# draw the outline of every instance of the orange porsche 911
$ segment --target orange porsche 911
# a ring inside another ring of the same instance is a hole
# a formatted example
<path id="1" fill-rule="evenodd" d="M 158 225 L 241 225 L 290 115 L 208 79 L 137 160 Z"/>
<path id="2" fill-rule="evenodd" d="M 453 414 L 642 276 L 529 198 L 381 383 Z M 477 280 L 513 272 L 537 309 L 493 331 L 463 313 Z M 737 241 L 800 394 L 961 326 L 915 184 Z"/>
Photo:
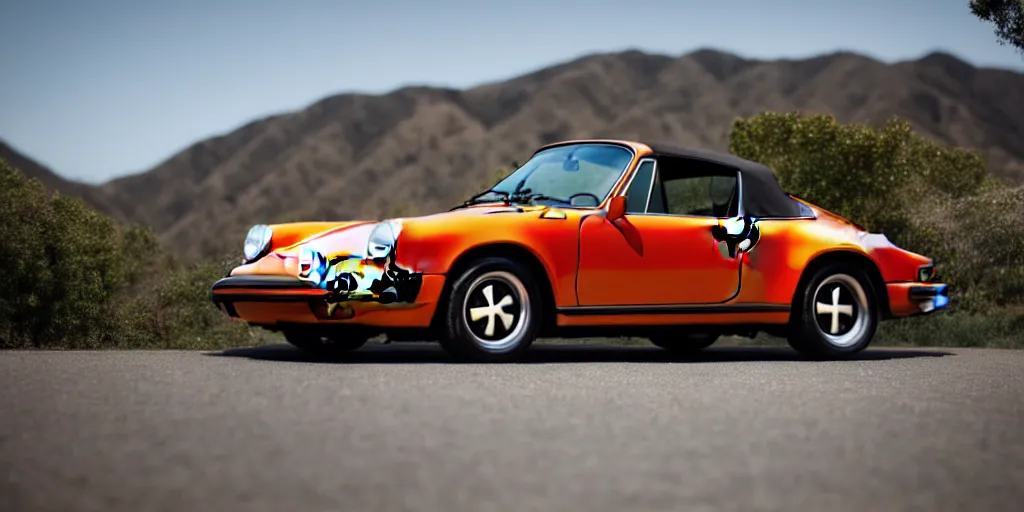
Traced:
<path id="1" fill-rule="evenodd" d="M 948 305 L 947 285 L 935 281 L 934 260 L 894 246 L 884 235 L 868 233 L 851 222 L 784 192 L 769 167 L 731 155 L 658 144 L 607 140 L 561 142 L 542 147 L 526 163 L 491 188 L 445 213 L 380 221 L 318 222 L 253 226 L 244 242 L 244 262 L 212 286 L 212 299 L 226 314 L 255 326 L 282 332 L 289 342 L 316 355 L 331 356 L 357 349 L 375 335 L 385 334 L 389 340 L 436 340 L 457 359 L 472 361 L 506 361 L 519 359 L 537 337 L 641 336 L 670 351 L 695 351 L 710 346 L 720 335 L 754 335 L 760 331 L 787 338 L 794 349 L 818 357 L 842 359 L 867 347 L 880 320 L 930 313 Z"/>

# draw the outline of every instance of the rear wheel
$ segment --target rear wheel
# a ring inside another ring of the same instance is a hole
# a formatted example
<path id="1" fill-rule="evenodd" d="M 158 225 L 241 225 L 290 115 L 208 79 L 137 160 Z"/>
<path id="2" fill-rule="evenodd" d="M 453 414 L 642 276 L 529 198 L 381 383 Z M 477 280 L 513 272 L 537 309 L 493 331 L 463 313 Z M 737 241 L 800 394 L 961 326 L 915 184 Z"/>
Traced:
<path id="1" fill-rule="evenodd" d="M 332 359 L 341 357 L 363 346 L 369 338 L 365 335 L 356 333 L 340 336 L 336 335 L 328 336 L 314 331 L 304 330 L 287 330 L 283 332 L 287 341 L 304 352 L 319 358 Z"/>
<path id="2" fill-rule="evenodd" d="M 655 345 L 674 353 L 695 353 L 709 347 L 717 341 L 720 335 L 712 333 L 687 333 L 685 334 L 659 334 L 650 338 L 651 342 Z"/>
<path id="3" fill-rule="evenodd" d="M 538 335 L 542 314 L 541 296 L 532 273 L 528 267 L 516 261 L 499 257 L 488 257 L 473 262 L 467 270 L 455 277 L 446 306 L 445 324 L 440 341 L 444 349 L 459 360 L 485 362 L 516 360 L 524 354 Z"/>
<path id="4" fill-rule="evenodd" d="M 826 265 L 816 271 L 806 283 L 794 308 L 789 339 L 790 344 L 794 349 L 811 356 L 827 358 L 842 358 L 851 356 L 867 347 L 874 335 L 879 319 L 879 312 L 875 292 L 866 273 L 859 266 L 839 263 Z"/>

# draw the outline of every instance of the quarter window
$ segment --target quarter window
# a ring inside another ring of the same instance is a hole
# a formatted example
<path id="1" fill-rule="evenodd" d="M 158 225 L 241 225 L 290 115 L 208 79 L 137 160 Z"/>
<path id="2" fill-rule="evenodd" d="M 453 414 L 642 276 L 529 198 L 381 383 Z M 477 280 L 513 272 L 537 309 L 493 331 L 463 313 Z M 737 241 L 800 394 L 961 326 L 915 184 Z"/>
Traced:
<path id="1" fill-rule="evenodd" d="M 645 160 L 639 165 L 626 197 L 626 213 L 642 214 L 646 212 L 647 208 L 648 199 L 651 189 L 651 181 L 654 174 L 655 166 L 653 160 Z"/>

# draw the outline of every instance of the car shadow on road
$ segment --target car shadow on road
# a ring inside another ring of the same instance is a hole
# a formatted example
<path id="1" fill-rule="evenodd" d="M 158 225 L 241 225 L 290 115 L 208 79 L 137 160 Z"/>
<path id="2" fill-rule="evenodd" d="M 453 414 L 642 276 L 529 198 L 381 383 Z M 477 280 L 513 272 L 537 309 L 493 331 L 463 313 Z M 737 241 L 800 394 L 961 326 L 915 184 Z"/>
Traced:
<path id="1" fill-rule="evenodd" d="M 798 353 L 787 347 L 761 346 L 734 346 L 712 347 L 695 354 L 674 354 L 654 346 L 629 346 L 596 344 L 578 344 L 568 345 L 540 343 L 534 345 L 519 364 L 619 362 L 640 363 L 691 363 L 816 361 Z M 456 363 L 435 343 L 397 343 L 385 345 L 375 344 L 365 346 L 338 359 L 324 360 L 309 355 L 287 344 L 228 349 L 207 354 L 213 356 L 245 358 L 264 361 L 352 364 L 393 364 Z M 864 350 L 851 359 L 855 361 L 877 361 L 912 358 L 941 357 L 954 354 L 942 350 L 914 348 L 880 348 Z"/>

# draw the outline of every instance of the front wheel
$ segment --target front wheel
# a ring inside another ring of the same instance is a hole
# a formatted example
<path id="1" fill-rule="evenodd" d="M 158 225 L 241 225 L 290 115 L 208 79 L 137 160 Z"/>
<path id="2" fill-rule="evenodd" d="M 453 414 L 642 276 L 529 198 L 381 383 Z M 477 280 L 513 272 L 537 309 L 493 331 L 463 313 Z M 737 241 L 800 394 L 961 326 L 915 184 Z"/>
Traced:
<path id="1" fill-rule="evenodd" d="M 874 335 L 879 319 L 879 311 L 874 290 L 866 273 L 857 266 L 846 264 L 829 264 L 817 270 L 807 282 L 794 306 L 788 343 L 795 349 L 810 356 L 837 359 L 851 356 L 867 347 Z"/>
<path id="2" fill-rule="evenodd" d="M 347 336 L 325 336 L 314 331 L 298 330 L 287 330 L 283 332 L 287 341 L 304 352 L 319 358 L 330 359 L 339 358 L 363 346 L 369 340 L 366 335 L 354 333 Z"/>
<path id="3" fill-rule="evenodd" d="M 498 257 L 487 257 L 475 262 L 455 279 L 446 306 L 445 328 L 441 340 L 444 349 L 459 360 L 483 362 L 510 361 L 520 358 L 538 336 L 542 313 L 541 297 L 531 270 L 517 261 Z"/>

